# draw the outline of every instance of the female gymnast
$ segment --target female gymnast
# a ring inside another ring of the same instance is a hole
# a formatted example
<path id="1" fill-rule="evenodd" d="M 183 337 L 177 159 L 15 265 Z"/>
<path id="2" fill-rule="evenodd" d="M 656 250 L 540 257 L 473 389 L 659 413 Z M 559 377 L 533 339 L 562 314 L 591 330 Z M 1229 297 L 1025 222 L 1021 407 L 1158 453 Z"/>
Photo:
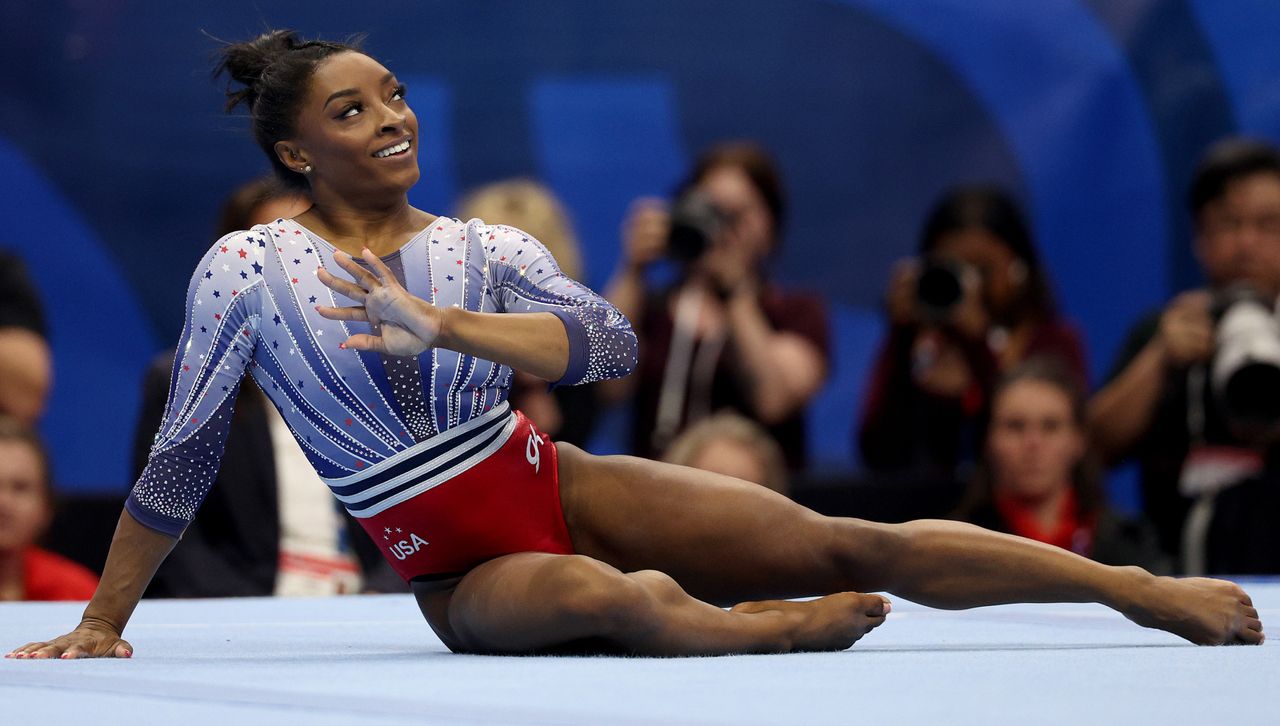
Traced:
<path id="1" fill-rule="evenodd" d="M 883 621 L 891 606 L 878 590 L 944 609 L 1017 602 L 1100 602 L 1142 625 L 1164 629 L 1200 644 L 1260 643 L 1263 629 L 1246 593 L 1228 581 L 1158 578 L 1138 568 L 1104 566 L 1050 546 L 954 522 L 922 521 L 894 525 L 820 516 L 766 489 L 712 473 L 625 456 L 598 457 L 545 438 L 503 400 L 513 368 L 564 385 L 627 374 L 637 357 L 629 323 L 608 302 L 561 274 L 540 244 L 516 229 L 433 216 L 408 205 L 407 191 L 418 179 L 418 121 L 393 73 L 356 48 L 279 31 L 224 48 L 221 68 L 246 88 L 229 93 L 230 105 L 247 104 L 257 139 L 281 175 L 307 187 L 315 205 L 297 217 L 227 235 L 210 248 L 193 276 L 166 415 L 145 470 L 125 503 L 99 587 L 76 628 L 65 636 L 16 648 L 10 658 L 129 657 L 134 648 L 120 637 L 148 581 L 193 515 L 214 476 L 238 386 L 247 371 L 281 412 L 317 471 L 411 585 L 428 623 L 451 650 L 472 653 L 605 652 L 673 656 L 845 649 Z M 806 603 L 772 599 L 829 594 Z"/>

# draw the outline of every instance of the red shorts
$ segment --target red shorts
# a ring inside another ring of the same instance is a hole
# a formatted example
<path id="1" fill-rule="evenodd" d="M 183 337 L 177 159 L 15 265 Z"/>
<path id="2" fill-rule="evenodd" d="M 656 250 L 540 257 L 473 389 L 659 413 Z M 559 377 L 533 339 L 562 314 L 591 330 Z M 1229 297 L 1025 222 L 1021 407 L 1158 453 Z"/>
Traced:
<path id="1" fill-rule="evenodd" d="M 522 412 L 511 412 L 505 403 L 484 416 L 447 431 L 359 475 L 359 481 L 342 480 L 327 482 L 382 551 L 392 567 L 407 581 L 415 578 L 464 573 L 482 562 L 502 555 L 530 551 L 572 555 L 573 551 L 559 496 L 556 447 L 549 437 L 539 434 Z"/>

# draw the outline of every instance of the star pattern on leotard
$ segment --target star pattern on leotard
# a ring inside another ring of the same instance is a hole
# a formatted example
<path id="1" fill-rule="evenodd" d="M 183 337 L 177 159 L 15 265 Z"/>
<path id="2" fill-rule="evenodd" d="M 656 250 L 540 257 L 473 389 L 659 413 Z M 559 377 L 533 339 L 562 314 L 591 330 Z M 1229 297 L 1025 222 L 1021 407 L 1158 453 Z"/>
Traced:
<path id="1" fill-rule="evenodd" d="M 282 414 L 303 450 L 321 475 L 337 480 L 373 466 L 419 441 L 483 414 L 505 399 L 511 369 L 489 362 L 438 349 L 393 361 L 337 347 L 353 332 L 365 331 L 364 325 L 321 318 L 314 306 L 351 304 L 324 287 L 315 274 L 317 266 L 332 267 L 333 247 L 288 220 L 226 237 L 211 248 L 196 272 L 188 302 L 189 322 L 170 404 L 150 462 L 130 499 L 148 511 L 175 521 L 188 520 L 212 479 L 229 420 L 229 402 L 245 373 L 251 373 Z M 386 260 L 405 285 L 435 304 L 484 312 L 545 310 L 556 314 L 588 344 L 576 379 L 592 380 L 626 370 L 634 356 L 634 337 L 625 321 L 604 300 L 560 274 L 541 244 L 513 228 L 442 219 Z"/>

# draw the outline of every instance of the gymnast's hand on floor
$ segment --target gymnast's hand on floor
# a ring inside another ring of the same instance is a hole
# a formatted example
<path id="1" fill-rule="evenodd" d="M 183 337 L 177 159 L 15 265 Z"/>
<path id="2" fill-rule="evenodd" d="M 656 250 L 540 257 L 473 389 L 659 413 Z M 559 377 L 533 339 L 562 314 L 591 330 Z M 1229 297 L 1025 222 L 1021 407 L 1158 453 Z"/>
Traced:
<path id="1" fill-rule="evenodd" d="M 44 659 L 59 658 L 64 659 L 104 657 L 129 658 L 133 653 L 133 647 L 126 641 L 121 638 L 119 633 L 107 625 L 99 625 L 91 621 L 84 621 L 73 631 L 50 641 L 29 643 L 6 654 L 5 658 L 30 659 Z"/>
<path id="2" fill-rule="evenodd" d="M 417 355 L 431 347 L 441 332 L 443 313 L 439 308 L 409 293 L 375 254 L 365 248 L 361 257 L 372 268 L 373 274 L 357 264 L 351 256 L 339 251 L 334 254 L 335 262 L 353 277 L 355 282 L 339 279 L 321 267 L 316 274 L 321 282 L 334 291 L 361 304 L 348 307 L 317 306 L 316 310 L 324 317 L 335 320 L 361 321 L 370 323 L 378 334 L 354 334 L 343 343 L 342 347 L 403 356 Z"/>

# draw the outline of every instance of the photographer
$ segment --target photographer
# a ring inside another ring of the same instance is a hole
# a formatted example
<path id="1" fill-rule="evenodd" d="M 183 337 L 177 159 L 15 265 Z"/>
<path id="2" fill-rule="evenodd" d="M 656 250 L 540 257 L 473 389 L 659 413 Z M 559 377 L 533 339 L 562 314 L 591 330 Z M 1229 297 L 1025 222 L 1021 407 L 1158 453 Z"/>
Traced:
<path id="1" fill-rule="evenodd" d="M 1270 534 L 1280 513 L 1275 455 L 1279 450 L 1274 425 L 1276 387 L 1265 382 L 1228 400 L 1228 381 L 1247 384 L 1238 374 L 1241 353 L 1280 347 L 1280 332 L 1274 323 L 1274 301 L 1280 290 L 1280 152 L 1266 143 L 1231 138 L 1212 147 L 1200 162 L 1188 197 L 1195 224 L 1195 250 L 1210 287 L 1178 294 L 1164 309 L 1135 324 L 1107 383 L 1090 402 L 1090 423 L 1100 449 L 1113 461 L 1133 454 L 1140 463 L 1145 512 L 1157 527 L 1163 549 L 1182 558 L 1183 570 L 1227 573 L 1280 571 L 1280 539 Z M 1267 375 L 1266 365 L 1252 367 L 1248 373 Z"/>
<path id="2" fill-rule="evenodd" d="M 805 461 L 804 408 L 821 387 L 830 368 L 826 306 L 816 296 L 782 290 L 765 279 L 765 261 L 778 245 L 785 204 L 780 176 L 771 158 L 751 143 L 731 143 L 713 147 L 699 158 L 671 209 L 654 200 L 638 200 L 624 226 L 624 257 L 606 289 L 606 297 L 633 322 L 641 344 L 637 374 L 610 384 L 603 392 L 612 399 L 633 395 L 632 451 L 641 456 L 657 457 L 686 426 L 728 407 L 763 425 L 782 446 L 789 468 L 801 468 Z M 654 291 L 645 279 L 648 265 L 666 257 L 678 267 L 677 281 L 666 291 Z"/>
<path id="3" fill-rule="evenodd" d="M 965 186 L 950 191 L 935 205 L 923 229 L 918 258 L 901 261 L 893 273 L 886 299 L 889 332 L 872 373 L 858 442 L 865 466 L 874 471 L 927 477 L 930 482 L 953 483 L 963 475 L 956 467 L 974 462 L 981 437 L 980 425 L 998 375 L 1034 355 L 1057 360 L 1083 388 L 1087 379 L 1081 340 L 1075 329 L 1059 318 L 1028 229 L 1014 201 L 1000 189 L 984 186 Z"/>

